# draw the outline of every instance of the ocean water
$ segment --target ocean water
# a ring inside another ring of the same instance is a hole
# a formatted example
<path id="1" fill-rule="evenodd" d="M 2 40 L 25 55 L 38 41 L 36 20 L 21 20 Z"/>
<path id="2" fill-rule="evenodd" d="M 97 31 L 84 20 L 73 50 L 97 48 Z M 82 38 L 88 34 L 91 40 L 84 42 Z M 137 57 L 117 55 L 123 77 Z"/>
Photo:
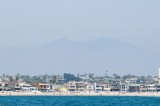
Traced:
<path id="1" fill-rule="evenodd" d="M 160 97 L 137 97 L 119 96 L 1 96 L 0 99 L 0 106 L 160 106 Z"/>

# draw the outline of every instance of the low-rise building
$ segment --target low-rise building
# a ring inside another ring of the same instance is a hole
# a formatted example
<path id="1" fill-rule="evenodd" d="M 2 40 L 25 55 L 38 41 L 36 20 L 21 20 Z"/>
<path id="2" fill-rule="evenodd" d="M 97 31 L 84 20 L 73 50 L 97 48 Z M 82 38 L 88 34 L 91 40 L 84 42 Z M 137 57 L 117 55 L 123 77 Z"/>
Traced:
<path id="1" fill-rule="evenodd" d="M 160 84 L 155 85 L 156 87 L 156 91 L 159 92 L 160 92 Z"/>
<path id="2" fill-rule="evenodd" d="M 46 92 L 50 91 L 51 89 L 51 85 L 46 83 L 33 83 L 32 85 L 33 87 L 37 87 L 39 91 Z"/>
<path id="3" fill-rule="evenodd" d="M 125 83 L 130 84 L 136 84 L 137 80 L 139 79 L 137 78 L 130 78 L 128 79 L 127 80 L 126 78 Z"/>
<path id="4" fill-rule="evenodd" d="M 114 92 L 119 92 L 120 91 L 119 84 L 117 83 L 115 84 L 111 84 L 111 91 Z"/>
<path id="5" fill-rule="evenodd" d="M 102 85 L 98 83 L 95 83 L 94 86 L 94 91 L 97 92 L 101 92 L 102 90 Z"/>
<path id="6" fill-rule="evenodd" d="M 147 89 L 145 85 L 143 83 L 140 87 L 140 92 L 147 92 Z"/>
<path id="7" fill-rule="evenodd" d="M 102 87 L 102 91 L 110 92 L 111 90 L 111 85 L 106 83 L 107 84 L 103 84 L 101 85 Z"/>
<path id="8" fill-rule="evenodd" d="M 5 89 L 5 83 L 1 81 L 0 82 L 0 91 L 4 91 Z"/>
<path id="9" fill-rule="evenodd" d="M 132 92 L 140 92 L 141 90 L 140 91 L 141 84 L 132 84 L 130 85 L 129 86 L 129 90 L 127 91 Z"/>
<path id="10" fill-rule="evenodd" d="M 12 91 L 17 91 L 21 90 L 21 87 L 19 85 L 20 82 L 16 81 L 11 81 L 13 82 L 8 82 L 6 83 L 6 87 L 7 87 Z"/>
<path id="11" fill-rule="evenodd" d="M 145 85 L 147 92 L 156 92 L 156 86 L 153 84 L 148 84 L 150 85 Z"/>
<path id="12" fill-rule="evenodd" d="M 120 83 L 119 85 L 120 91 L 121 93 L 125 93 L 128 92 L 129 88 L 129 85 L 128 84 Z"/>
<path id="13" fill-rule="evenodd" d="M 86 85 L 86 91 L 89 91 L 90 92 L 94 90 L 94 85 L 89 83 L 88 83 Z"/>
<path id="14" fill-rule="evenodd" d="M 22 91 L 27 92 L 38 92 L 38 88 L 36 87 L 22 87 Z"/>
<path id="15" fill-rule="evenodd" d="M 80 82 L 72 81 L 68 83 L 68 90 L 71 91 L 84 91 L 86 88 L 86 84 L 84 82 Z"/>

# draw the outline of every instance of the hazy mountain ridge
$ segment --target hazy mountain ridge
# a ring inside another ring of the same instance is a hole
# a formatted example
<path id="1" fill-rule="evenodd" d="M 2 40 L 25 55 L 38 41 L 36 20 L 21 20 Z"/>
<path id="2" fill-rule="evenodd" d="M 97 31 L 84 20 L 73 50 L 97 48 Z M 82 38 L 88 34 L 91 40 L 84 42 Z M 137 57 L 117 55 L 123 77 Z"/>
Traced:
<path id="1" fill-rule="evenodd" d="M 117 39 L 111 38 L 102 38 L 98 39 L 89 41 L 74 41 L 66 39 L 62 39 L 56 40 L 45 45 L 44 47 L 45 47 L 49 48 L 48 47 L 52 48 L 56 47 L 65 48 L 75 48 L 79 47 L 79 49 L 82 48 L 89 48 L 100 49 L 98 48 L 105 49 L 110 48 L 111 46 L 115 48 L 116 47 L 127 48 L 129 47 L 139 49 L 143 49 L 139 47 L 128 43 Z"/>
<path id="2" fill-rule="evenodd" d="M 155 74 L 154 69 L 158 68 L 158 60 L 155 55 L 150 54 L 146 51 L 143 49 L 128 43 L 112 38 L 101 38 L 103 39 L 98 39 L 91 41 L 84 42 L 78 41 L 74 41 L 63 39 L 57 40 L 49 43 L 42 47 L 30 48 L 16 48 L 0 49 L 0 69 L 2 73 L 11 73 L 34 74 L 41 74 L 45 73 L 52 74 L 68 72 L 73 73 L 88 73 L 90 72 L 99 74 L 103 74 L 108 69 L 110 73 L 127 74 L 127 73 L 134 74 L 145 74 L 146 70 L 148 74 Z M 133 58 L 136 57 L 138 58 Z"/>

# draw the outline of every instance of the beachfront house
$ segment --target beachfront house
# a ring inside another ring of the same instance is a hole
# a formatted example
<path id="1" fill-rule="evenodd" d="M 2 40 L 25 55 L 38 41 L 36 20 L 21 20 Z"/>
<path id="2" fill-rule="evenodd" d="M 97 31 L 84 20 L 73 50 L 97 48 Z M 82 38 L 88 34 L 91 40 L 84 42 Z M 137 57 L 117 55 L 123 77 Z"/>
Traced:
<path id="1" fill-rule="evenodd" d="M 160 92 L 160 84 L 155 85 L 156 87 L 156 91 L 159 92 Z"/>
<path id="2" fill-rule="evenodd" d="M 129 85 L 129 90 L 127 91 L 132 92 L 140 92 L 140 88 L 141 84 L 133 84 Z"/>
<path id="3" fill-rule="evenodd" d="M 76 86 L 75 81 L 71 81 L 73 82 L 68 82 L 68 90 L 71 91 L 76 91 Z"/>
<path id="4" fill-rule="evenodd" d="M 111 85 L 106 83 L 107 84 L 102 84 L 101 87 L 102 87 L 102 91 L 110 92 L 111 90 Z"/>
<path id="5" fill-rule="evenodd" d="M 144 84 L 140 85 L 140 89 L 139 87 L 140 91 L 141 92 L 147 92 L 147 89 L 145 85 Z"/>
<path id="6" fill-rule="evenodd" d="M 6 86 L 7 84 L 6 88 L 7 87 L 12 91 L 17 91 L 21 90 L 21 86 L 20 88 L 19 83 L 18 81 L 10 81 L 12 82 L 7 82 Z"/>
<path id="7" fill-rule="evenodd" d="M 21 88 L 23 92 L 38 92 L 38 88 L 37 87 L 33 87 L 33 86 L 24 82 L 20 83 L 19 85 Z"/>
<path id="8" fill-rule="evenodd" d="M 129 85 L 124 83 L 120 83 L 119 85 L 120 91 L 121 93 L 125 93 L 128 92 L 129 88 Z"/>
<path id="9" fill-rule="evenodd" d="M 68 81 L 68 90 L 71 91 L 84 91 L 86 88 L 86 84 L 83 82 L 70 81 L 69 83 Z"/>
<path id="10" fill-rule="evenodd" d="M 5 89 L 5 83 L 2 81 L 0 81 L 0 91 L 4 91 Z"/>
<path id="11" fill-rule="evenodd" d="M 90 92 L 94 90 L 94 85 L 90 83 L 86 83 L 86 91 L 89 91 Z"/>
<path id="12" fill-rule="evenodd" d="M 156 86 L 153 84 L 148 84 L 150 85 L 145 85 L 147 92 L 156 92 Z"/>
<path id="13" fill-rule="evenodd" d="M 95 83 L 94 86 L 94 91 L 97 92 L 101 92 L 102 90 L 102 85 L 98 83 Z"/>
<path id="14" fill-rule="evenodd" d="M 33 86 L 29 87 L 22 87 L 22 91 L 25 92 L 38 92 L 38 88 L 36 87 L 31 87 Z"/>
<path id="15" fill-rule="evenodd" d="M 34 87 L 37 87 L 39 91 L 45 92 L 49 92 L 52 88 L 50 84 L 45 83 L 41 83 L 37 82 L 38 83 L 34 83 L 30 84 Z"/>
<path id="16" fill-rule="evenodd" d="M 57 84 L 53 84 L 52 87 L 51 91 L 58 92 L 64 92 L 68 91 L 68 88 L 66 84 L 61 85 Z"/>
<path id="17" fill-rule="evenodd" d="M 113 84 L 111 84 L 111 92 L 119 92 L 120 91 L 119 84 L 117 83 Z"/>
<path id="18" fill-rule="evenodd" d="M 86 87 L 84 82 L 76 82 L 76 87 L 77 91 L 84 91 Z"/>

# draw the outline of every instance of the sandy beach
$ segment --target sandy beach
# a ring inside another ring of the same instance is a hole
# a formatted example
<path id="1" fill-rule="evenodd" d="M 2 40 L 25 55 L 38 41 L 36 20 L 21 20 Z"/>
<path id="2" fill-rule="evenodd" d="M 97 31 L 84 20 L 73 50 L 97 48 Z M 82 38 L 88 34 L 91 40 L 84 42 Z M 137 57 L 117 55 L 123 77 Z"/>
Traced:
<path id="1" fill-rule="evenodd" d="M 160 93 L 155 92 L 149 93 L 151 92 L 137 93 L 138 92 L 134 93 L 128 93 L 112 92 L 102 92 L 98 93 L 90 92 L 91 93 L 87 92 L 75 92 L 77 93 L 73 92 L 50 92 L 52 93 L 44 92 L 35 92 L 37 93 L 33 92 L 16 92 L 6 91 L 4 92 L 0 92 L 0 96 L 153 96 L 160 97 Z"/>

